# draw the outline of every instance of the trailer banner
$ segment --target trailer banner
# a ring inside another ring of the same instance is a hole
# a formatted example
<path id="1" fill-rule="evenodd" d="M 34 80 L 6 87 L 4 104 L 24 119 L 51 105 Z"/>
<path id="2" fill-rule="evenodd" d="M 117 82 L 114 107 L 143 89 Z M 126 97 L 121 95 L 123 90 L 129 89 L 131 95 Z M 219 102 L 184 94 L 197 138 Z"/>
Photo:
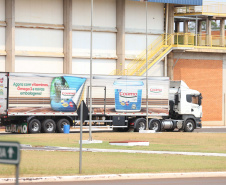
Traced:
<path id="1" fill-rule="evenodd" d="M 41 75 L 30 74 L 29 76 L 25 76 L 29 74 L 21 74 L 17 75 L 10 75 L 9 85 L 10 89 L 9 94 L 9 112 L 13 114 L 23 112 L 25 112 L 26 108 L 26 113 L 31 112 L 33 113 L 38 112 L 42 113 L 51 112 L 75 112 L 80 101 L 81 95 L 83 91 L 83 85 L 86 81 L 86 78 L 82 78 L 74 76 L 59 76 L 51 75 L 53 76 L 45 75 Z M 76 102 L 73 101 L 74 97 L 79 97 Z"/>
<path id="2" fill-rule="evenodd" d="M 10 73 L 9 78 L 9 93 L 8 108 L 9 115 L 73 115 L 77 116 L 77 109 L 83 99 L 89 110 L 90 100 L 90 75 L 75 75 L 53 74 L 40 74 L 18 73 Z M 146 113 L 147 107 L 149 114 L 158 116 L 161 115 L 166 116 L 169 112 L 169 78 L 165 77 L 148 77 L 148 99 L 146 99 L 146 78 L 135 76 L 120 76 L 94 75 L 92 82 L 92 110 L 93 114 L 106 115 L 142 115 Z M 148 107 L 145 106 L 148 100 Z"/>
<path id="3" fill-rule="evenodd" d="M 7 113 L 7 75 L 8 77 L 7 73 L 0 73 L 0 115 L 6 115 Z"/>

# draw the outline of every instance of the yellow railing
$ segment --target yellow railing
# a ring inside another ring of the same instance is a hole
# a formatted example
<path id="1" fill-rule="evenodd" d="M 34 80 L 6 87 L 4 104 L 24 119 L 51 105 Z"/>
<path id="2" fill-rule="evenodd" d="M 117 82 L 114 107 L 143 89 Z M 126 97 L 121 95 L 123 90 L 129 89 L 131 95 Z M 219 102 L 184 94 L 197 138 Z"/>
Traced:
<path id="1" fill-rule="evenodd" d="M 163 34 L 156 39 L 148 48 L 148 60 L 147 64 L 149 69 L 163 57 L 170 51 L 170 49 L 177 47 L 177 49 L 182 48 L 182 49 L 187 48 L 207 48 L 226 49 L 226 41 L 223 37 L 218 35 L 214 35 L 210 36 L 205 34 L 200 34 L 196 35 L 192 33 L 175 33 L 167 36 L 167 39 L 165 34 Z M 131 61 L 125 70 L 115 70 L 109 75 L 139 75 L 137 76 L 143 75 L 146 71 L 146 50 L 144 50 L 141 54 L 136 57 L 133 61 Z"/>
<path id="2" fill-rule="evenodd" d="M 195 40 L 195 34 L 191 33 L 175 33 L 174 36 L 174 45 L 180 46 L 181 45 L 185 46 L 184 45 L 194 46 Z"/>
<path id="3" fill-rule="evenodd" d="M 140 71 L 138 71 L 138 69 L 142 70 L 141 69 L 146 63 L 146 50 L 144 50 L 141 54 L 136 57 L 133 61 L 128 64 L 127 69 L 121 71 L 119 70 L 115 70 L 110 74 L 113 75 L 139 75 Z M 163 34 L 157 38 L 152 44 L 148 46 L 148 61 L 159 53 L 163 49 L 166 47 L 168 47 L 168 45 L 164 45 L 167 43 L 165 39 L 166 35 L 164 34 Z M 167 39 L 168 41 L 171 36 L 170 34 Z M 169 41 L 168 42 L 169 44 Z"/>

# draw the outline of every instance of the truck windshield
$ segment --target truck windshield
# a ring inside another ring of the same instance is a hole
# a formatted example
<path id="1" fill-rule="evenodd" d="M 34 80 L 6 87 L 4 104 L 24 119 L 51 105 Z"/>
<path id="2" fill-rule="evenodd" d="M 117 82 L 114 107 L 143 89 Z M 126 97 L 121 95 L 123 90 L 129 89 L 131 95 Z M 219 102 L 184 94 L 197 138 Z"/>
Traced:
<path id="1" fill-rule="evenodd" d="M 202 103 L 202 95 L 201 94 L 198 96 L 192 96 L 192 103 L 197 104 L 200 106 Z"/>
<path id="2" fill-rule="evenodd" d="M 200 94 L 201 95 L 196 96 L 198 95 L 188 95 L 186 96 L 187 102 L 195 104 L 198 104 L 200 107 L 202 100 L 202 95 Z"/>

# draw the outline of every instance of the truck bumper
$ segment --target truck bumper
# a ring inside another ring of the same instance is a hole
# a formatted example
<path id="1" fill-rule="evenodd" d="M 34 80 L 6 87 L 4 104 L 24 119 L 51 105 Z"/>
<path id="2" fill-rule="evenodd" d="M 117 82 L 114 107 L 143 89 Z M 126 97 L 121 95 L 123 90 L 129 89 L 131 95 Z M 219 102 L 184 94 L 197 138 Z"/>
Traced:
<path id="1" fill-rule="evenodd" d="M 202 126 L 201 119 L 196 119 L 196 128 L 202 128 Z"/>

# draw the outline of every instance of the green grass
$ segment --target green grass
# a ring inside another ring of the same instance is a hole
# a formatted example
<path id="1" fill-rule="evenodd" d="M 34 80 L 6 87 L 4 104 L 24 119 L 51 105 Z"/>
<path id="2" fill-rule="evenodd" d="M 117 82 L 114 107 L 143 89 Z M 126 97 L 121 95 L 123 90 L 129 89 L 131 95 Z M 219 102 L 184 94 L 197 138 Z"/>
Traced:
<path id="1" fill-rule="evenodd" d="M 99 153 L 83 152 L 83 158 L 82 175 L 109 174 L 136 173 L 145 173 L 190 172 L 226 171 L 226 162 L 225 157 L 214 157 L 194 156 L 172 155 L 165 155 L 161 154 L 157 155 L 147 154 L 138 154 L 116 153 Z M 78 175 L 79 171 L 79 152 L 56 152 L 38 151 L 40 152 L 32 151 L 22 151 L 22 157 L 20 167 L 20 177 L 28 177 L 51 176 Z M 14 177 L 15 169 L 14 165 L 4 165 L 0 164 L 0 178 Z"/>
<path id="2" fill-rule="evenodd" d="M 177 155 L 149 154 L 107 153 L 101 153 L 83 152 L 83 175 L 93 174 L 108 174 L 131 173 L 152 173 L 175 172 L 191 172 L 226 171 L 226 162 L 225 157 L 190 156 Z M 150 134 L 128 133 L 120 133 L 106 132 L 104 133 L 93 133 L 92 135 L 94 140 L 102 140 L 103 144 L 97 144 L 83 145 L 83 148 L 125 149 L 132 150 L 168 151 L 200 152 L 221 153 L 226 153 L 226 134 L 222 133 L 186 133 L 182 132 L 164 133 Z M 22 151 L 22 154 L 20 168 L 20 177 L 54 176 L 57 175 L 78 175 L 79 161 L 79 152 L 73 152 Z M 80 136 L 78 132 L 71 134 L 26 134 L 0 135 L 0 141 L 17 141 L 23 144 L 28 144 L 34 146 L 50 146 L 73 147 L 79 147 L 78 141 Z M 125 140 L 150 141 L 150 146 L 141 146 L 131 147 L 115 146 L 109 145 L 109 141 L 120 141 Z M 10 177 L 14 177 L 15 173 L 15 167 L 12 165 L 6 165 L 0 164 L 0 178 Z M 83 134 L 83 139 L 87 140 L 89 136 L 88 132 Z"/>
<path id="3" fill-rule="evenodd" d="M 94 140 L 102 140 L 104 143 L 100 144 L 83 145 L 84 148 L 93 148 L 116 149 L 143 150 L 162 151 L 172 151 L 195 152 L 220 153 L 226 153 L 226 133 L 190 133 L 178 132 L 168 133 L 146 134 L 142 134 L 130 132 L 131 133 L 117 133 L 109 132 L 107 133 L 93 133 L 92 135 Z M 80 137 L 79 133 L 75 133 L 71 134 L 30 134 L 0 135 L 0 141 L 17 141 L 23 144 L 29 144 L 33 146 L 50 146 L 73 147 L 80 147 L 78 142 Z M 149 141 L 150 145 L 148 146 L 125 147 L 121 146 L 115 146 L 109 145 L 109 141 L 121 141 L 123 140 L 130 140 L 145 141 Z M 83 140 L 88 140 L 89 134 L 87 133 L 83 133 Z"/>

